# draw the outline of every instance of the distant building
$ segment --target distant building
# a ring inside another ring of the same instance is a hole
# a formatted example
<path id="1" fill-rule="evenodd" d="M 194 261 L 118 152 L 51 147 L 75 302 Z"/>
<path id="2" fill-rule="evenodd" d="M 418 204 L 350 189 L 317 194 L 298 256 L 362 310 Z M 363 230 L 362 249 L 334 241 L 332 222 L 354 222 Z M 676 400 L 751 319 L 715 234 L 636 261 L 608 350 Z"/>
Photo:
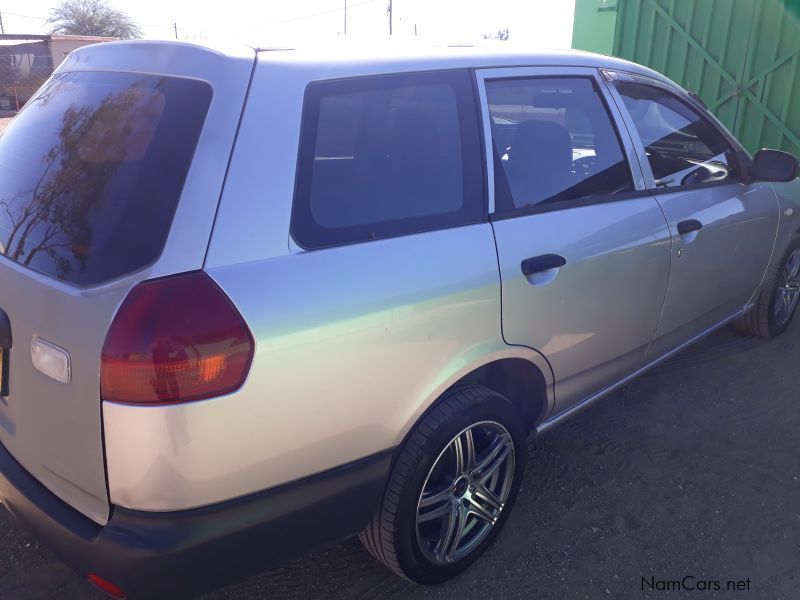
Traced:
<path id="1" fill-rule="evenodd" d="M 83 36 L 4 34 L 0 37 L 0 113 L 14 112 L 23 106 L 71 51 L 83 46 L 100 42 L 112 41 L 116 38 Z"/>

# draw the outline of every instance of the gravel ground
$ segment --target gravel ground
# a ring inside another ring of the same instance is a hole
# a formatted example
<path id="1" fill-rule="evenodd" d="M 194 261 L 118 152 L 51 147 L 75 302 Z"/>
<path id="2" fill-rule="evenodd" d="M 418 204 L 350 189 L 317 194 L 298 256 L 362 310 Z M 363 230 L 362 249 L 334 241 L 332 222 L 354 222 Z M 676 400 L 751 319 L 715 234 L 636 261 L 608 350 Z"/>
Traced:
<path id="1" fill-rule="evenodd" d="M 311 600 L 332 598 L 353 599 L 526 598 L 592 600 L 599 598 L 677 598 L 696 597 L 788 600 L 800 597 L 800 422 L 798 360 L 800 353 L 800 323 L 779 340 L 763 341 L 724 329 L 530 444 L 530 457 L 524 486 L 508 525 L 484 558 L 452 582 L 433 588 L 415 587 L 388 573 L 352 540 L 208 595 L 203 600 L 274 598 Z M 100 598 L 22 529 L 5 511 L 0 511 L 0 597 L 18 600 Z M 643 589 L 642 579 L 679 580 L 686 576 L 720 582 L 723 591 L 703 593 Z M 741 581 L 750 591 L 726 591 L 728 580 Z"/>

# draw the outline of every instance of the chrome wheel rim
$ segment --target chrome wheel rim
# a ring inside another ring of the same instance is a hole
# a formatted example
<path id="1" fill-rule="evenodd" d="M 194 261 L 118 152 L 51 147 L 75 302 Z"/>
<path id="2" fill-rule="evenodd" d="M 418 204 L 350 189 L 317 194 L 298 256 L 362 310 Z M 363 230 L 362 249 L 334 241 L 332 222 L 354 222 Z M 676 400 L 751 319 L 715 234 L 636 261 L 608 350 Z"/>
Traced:
<path id="1" fill-rule="evenodd" d="M 780 282 L 776 292 L 773 309 L 776 323 L 781 327 L 787 324 L 791 318 L 800 300 L 800 249 L 796 249 L 789 257 L 783 270 Z"/>
<path id="2" fill-rule="evenodd" d="M 424 556 L 436 564 L 445 565 L 454 563 L 466 556 L 484 541 L 496 524 L 508 500 L 514 479 L 515 453 L 513 441 L 507 429 L 497 422 L 483 421 L 467 427 L 454 437 L 439 455 L 428 473 L 417 503 L 416 526 L 417 542 Z"/>

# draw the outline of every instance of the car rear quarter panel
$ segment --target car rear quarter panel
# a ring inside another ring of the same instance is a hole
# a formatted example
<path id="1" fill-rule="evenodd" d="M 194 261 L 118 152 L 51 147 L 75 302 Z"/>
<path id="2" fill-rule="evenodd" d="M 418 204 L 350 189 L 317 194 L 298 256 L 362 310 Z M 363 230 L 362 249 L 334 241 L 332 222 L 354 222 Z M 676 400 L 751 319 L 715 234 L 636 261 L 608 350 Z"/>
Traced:
<path id="1" fill-rule="evenodd" d="M 397 446 L 422 414 L 448 386 L 482 364 L 503 358 L 522 357 L 538 365 L 551 385 L 550 369 L 540 354 L 528 348 L 506 346 L 501 335 L 499 274 L 491 225 L 484 223 L 315 251 L 304 251 L 290 241 L 290 214 L 304 90 L 311 80 L 359 73 L 356 67 L 339 71 L 259 66 L 255 75 L 220 207 L 205 268 L 240 309 L 256 340 L 256 353 L 249 376 L 242 389 L 225 397 L 180 405 L 143 408 L 104 403 L 111 502 L 140 510 L 176 510 L 210 504 L 276 486 Z"/>
<path id="2" fill-rule="evenodd" d="M 245 264 L 209 269 L 209 273 L 231 297 L 247 321 L 256 340 L 256 355 L 247 381 L 239 391 L 225 397 L 182 405 L 146 408 L 105 403 L 110 492 L 113 503 L 144 510 L 172 510 L 214 503 L 297 479 L 397 446 L 422 412 L 448 386 L 483 362 L 513 356 L 530 356 L 533 351 L 506 347 L 500 333 L 500 293 L 493 237 L 488 223 L 311 252 L 302 252 Z"/>

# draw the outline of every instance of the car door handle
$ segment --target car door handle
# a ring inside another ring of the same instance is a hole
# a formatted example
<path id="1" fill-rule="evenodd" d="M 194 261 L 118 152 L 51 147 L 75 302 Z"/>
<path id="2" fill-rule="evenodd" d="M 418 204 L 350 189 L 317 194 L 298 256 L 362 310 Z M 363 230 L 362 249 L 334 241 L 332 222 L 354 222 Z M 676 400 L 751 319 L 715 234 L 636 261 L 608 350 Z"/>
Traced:
<path id="1" fill-rule="evenodd" d="M 523 274 L 527 276 L 537 273 L 562 267 L 568 263 L 563 256 L 555 254 L 548 254 L 525 259 L 521 263 L 521 269 Z"/>
<path id="2" fill-rule="evenodd" d="M 699 220 L 693 219 L 683 221 L 679 222 L 677 226 L 678 233 L 681 235 L 685 235 L 692 232 L 698 231 L 703 228 L 703 224 Z"/>

